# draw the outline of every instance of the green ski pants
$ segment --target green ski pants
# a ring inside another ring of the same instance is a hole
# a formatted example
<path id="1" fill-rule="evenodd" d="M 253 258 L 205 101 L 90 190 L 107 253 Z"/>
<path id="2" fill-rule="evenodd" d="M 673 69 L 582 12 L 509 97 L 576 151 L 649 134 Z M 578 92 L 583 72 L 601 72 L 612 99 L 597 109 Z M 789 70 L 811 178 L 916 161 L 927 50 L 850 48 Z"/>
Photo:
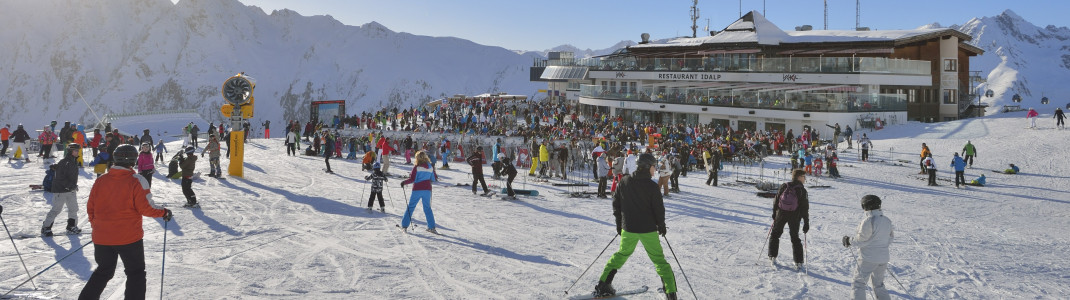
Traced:
<path id="1" fill-rule="evenodd" d="M 646 252 L 656 268 L 656 273 L 661 277 L 666 293 L 671 293 L 676 292 L 676 284 L 674 274 L 670 265 L 664 257 L 663 252 L 658 233 L 657 232 L 641 233 L 633 233 L 623 230 L 621 230 L 620 249 L 610 257 L 600 278 L 600 281 L 605 281 L 612 270 L 616 270 L 622 267 L 634 251 L 637 243 L 641 242 Z"/>

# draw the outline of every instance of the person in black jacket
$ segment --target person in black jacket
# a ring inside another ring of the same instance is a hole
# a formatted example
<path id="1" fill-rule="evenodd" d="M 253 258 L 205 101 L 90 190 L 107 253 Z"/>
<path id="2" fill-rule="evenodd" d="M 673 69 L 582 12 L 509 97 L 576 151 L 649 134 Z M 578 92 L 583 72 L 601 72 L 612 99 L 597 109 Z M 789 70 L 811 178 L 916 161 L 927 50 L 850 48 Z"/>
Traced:
<path id="1" fill-rule="evenodd" d="M 665 260 L 658 235 L 666 235 L 664 202 L 657 183 L 652 180 L 653 175 L 657 173 L 657 161 L 652 154 L 644 153 L 637 159 L 637 168 L 634 173 L 622 179 L 613 198 L 613 208 L 617 232 L 621 237 L 619 250 L 608 260 L 594 292 L 596 296 L 606 296 L 616 294 L 612 286 L 612 281 L 618 269 L 622 267 L 634 250 L 636 244 L 640 242 L 656 267 L 656 271 L 661 278 L 668 299 L 676 299 L 676 284 L 674 274 L 669 263 Z"/>
<path id="2" fill-rule="evenodd" d="M 481 184 L 484 192 L 483 196 L 490 194 L 482 172 L 482 167 L 485 161 L 483 158 L 483 147 L 479 146 L 473 154 L 466 158 L 466 162 L 471 166 L 473 182 L 472 183 L 472 193 L 477 194 L 477 183 Z"/>
<path id="3" fill-rule="evenodd" d="M 792 172 L 792 181 L 781 185 L 774 200 L 772 217 L 774 221 L 770 233 L 768 255 L 771 261 L 775 263 L 779 248 L 779 240 L 783 232 L 783 225 L 788 224 L 793 251 L 793 258 L 797 268 L 802 268 L 804 261 L 803 245 L 799 235 L 799 224 L 801 219 L 803 224 L 802 229 L 804 234 L 809 231 L 808 201 L 807 192 L 804 185 L 806 174 L 805 170 L 797 169 Z M 793 193 L 795 200 L 794 206 L 789 199 Z"/>
<path id="4" fill-rule="evenodd" d="M 508 199 L 514 200 L 516 199 L 514 190 L 512 188 L 512 183 L 516 177 L 518 172 L 517 171 L 513 164 L 513 159 L 510 157 L 504 157 L 501 161 L 501 163 L 504 167 L 502 173 L 507 176 L 506 185 L 507 195 Z M 501 153 L 498 154 L 501 155 Z"/>
<path id="5" fill-rule="evenodd" d="M 55 175 L 52 182 L 51 191 L 54 196 L 52 203 L 52 208 L 47 214 L 42 227 L 41 236 L 53 236 L 52 227 L 55 219 L 61 212 L 64 206 L 67 206 L 68 216 L 66 229 L 68 234 L 77 234 L 82 231 L 76 226 L 78 208 L 77 197 L 79 168 L 77 162 L 77 158 L 80 148 L 77 144 L 72 143 L 67 147 L 63 157 L 58 163 L 54 165 Z"/>
<path id="6" fill-rule="evenodd" d="M 16 130 L 12 133 L 11 140 L 12 141 L 15 155 L 9 158 L 9 163 L 12 158 L 17 159 L 24 159 L 28 162 L 30 161 L 25 142 L 31 139 L 28 134 L 25 130 L 22 124 L 19 124 Z"/>

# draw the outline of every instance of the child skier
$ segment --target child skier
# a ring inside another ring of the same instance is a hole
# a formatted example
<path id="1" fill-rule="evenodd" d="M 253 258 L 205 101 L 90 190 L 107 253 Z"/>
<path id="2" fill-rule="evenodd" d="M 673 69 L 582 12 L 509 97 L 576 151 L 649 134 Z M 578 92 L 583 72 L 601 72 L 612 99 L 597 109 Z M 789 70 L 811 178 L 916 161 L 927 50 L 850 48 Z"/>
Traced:
<path id="1" fill-rule="evenodd" d="M 162 137 L 158 142 L 159 143 L 155 146 L 156 156 L 156 157 L 154 161 L 164 162 L 163 156 L 162 154 L 167 152 L 166 148 L 163 142 L 163 141 Z"/>
<path id="2" fill-rule="evenodd" d="M 141 176 L 145 178 L 151 189 L 152 175 L 155 172 L 154 161 L 152 153 L 152 147 L 151 143 L 146 142 L 141 145 L 140 152 L 136 161 L 136 168 Z"/>
<path id="3" fill-rule="evenodd" d="M 383 183 L 388 180 L 381 170 L 381 166 L 378 162 L 373 165 L 373 173 L 365 177 L 365 180 L 371 180 L 372 184 L 371 192 L 368 199 L 367 208 L 369 211 L 373 209 L 373 201 L 377 196 L 379 200 L 380 212 L 385 212 L 385 207 L 382 193 L 383 187 Z"/>
<path id="4" fill-rule="evenodd" d="M 107 171 L 109 161 L 111 157 L 107 150 L 107 146 L 102 144 L 99 148 L 99 152 L 92 163 L 90 164 L 94 165 L 94 172 L 98 178 L 102 175 Z"/>
<path id="5" fill-rule="evenodd" d="M 823 172 L 823 159 L 820 157 L 816 157 L 813 162 L 814 168 L 814 176 L 818 176 L 818 177 L 822 176 Z"/>

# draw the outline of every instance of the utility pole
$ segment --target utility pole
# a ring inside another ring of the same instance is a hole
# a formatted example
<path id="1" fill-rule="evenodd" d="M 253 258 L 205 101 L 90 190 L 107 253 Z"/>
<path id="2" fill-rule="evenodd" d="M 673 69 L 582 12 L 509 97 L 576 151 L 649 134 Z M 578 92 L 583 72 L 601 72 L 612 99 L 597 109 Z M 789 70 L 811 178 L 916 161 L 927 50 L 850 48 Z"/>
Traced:
<path id="1" fill-rule="evenodd" d="M 692 38 L 696 38 L 697 36 L 697 21 L 699 18 L 699 9 L 697 5 L 698 0 L 693 0 L 693 5 L 691 8 L 691 12 L 690 16 L 692 23 L 691 30 L 692 28 L 693 33 Z"/>
<path id="2" fill-rule="evenodd" d="M 856 0 L 856 30 L 861 27 L 860 24 L 860 0 Z"/>
<path id="3" fill-rule="evenodd" d="M 828 22 L 828 9 L 827 0 L 824 0 L 824 30 L 828 30 L 828 26 L 827 28 Z"/>

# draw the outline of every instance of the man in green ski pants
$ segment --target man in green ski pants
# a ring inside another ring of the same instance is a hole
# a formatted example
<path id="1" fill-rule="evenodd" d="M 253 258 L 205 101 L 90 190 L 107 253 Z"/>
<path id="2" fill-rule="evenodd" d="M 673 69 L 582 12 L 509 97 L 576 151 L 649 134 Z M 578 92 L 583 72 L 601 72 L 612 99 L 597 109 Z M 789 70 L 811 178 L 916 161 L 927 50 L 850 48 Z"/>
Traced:
<path id="1" fill-rule="evenodd" d="M 667 299 L 676 300 L 676 281 L 671 267 L 665 259 L 658 235 L 666 235 L 664 202 L 656 181 L 651 180 L 656 173 L 657 161 L 652 154 L 643 154 L 638 158 L 636 171 L 622 180 L 613 198 L 613 207 L 617 230 L 621 237 L 619 250 L 611 256 L 607 263 L 594 292 L 596 296 L 609 296 L 617 293 L 612 286 L 612 281 L 618 269 L 622 267 L 633 252 L 637 244 L 641 242 L 649 257 L 656 267 L 656 271 L 662 280 Z"/>

